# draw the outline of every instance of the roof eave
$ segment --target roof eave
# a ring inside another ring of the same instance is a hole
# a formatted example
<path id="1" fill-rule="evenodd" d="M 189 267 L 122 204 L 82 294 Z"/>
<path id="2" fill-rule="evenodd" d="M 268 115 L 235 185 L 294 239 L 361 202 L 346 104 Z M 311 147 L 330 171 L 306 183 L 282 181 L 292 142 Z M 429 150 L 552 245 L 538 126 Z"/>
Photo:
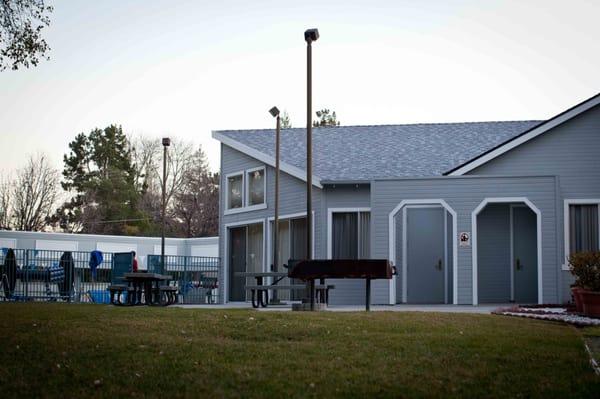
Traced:
<path id="1" fill-rule="evenodd" d="M 529 129 L 517 136 L 466 162 L 444 173 L 445 176 L 461 176 L 498 157 L 516 147 L 550 130 L 559 125 L 600 104 L 600 93 L 592 97 L 535 126 Z"/>
<path id="2" fill-rule="evenodd" d="M 262 162 L 270 166 L 275 167 L 275 158 L 271 156 L 246 145 L 235 140 L 218 131 L 212 131 L 212 137 L 220 142 Z M 307 175 L 306 171 L 285 162 L 280 161 L 280 170 L 305 182 L 307 181 L 306 175 Z M 312 177 L 312 185 L 321 189 L 323 188 L 321 180 L 318 176 L 314 175 Z"/>

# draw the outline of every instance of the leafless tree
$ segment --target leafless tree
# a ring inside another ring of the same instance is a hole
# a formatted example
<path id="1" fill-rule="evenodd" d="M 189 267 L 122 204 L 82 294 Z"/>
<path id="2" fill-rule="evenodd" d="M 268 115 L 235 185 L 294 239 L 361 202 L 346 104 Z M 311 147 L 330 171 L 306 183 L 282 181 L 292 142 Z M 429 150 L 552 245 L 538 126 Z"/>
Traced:
<path id="1" fill-rule="evenodd" d="M 175 195 L 172 209 L 175 231 L 178 236 L 193 237 L 213 236 L 218 234 L 218 205 L 219 175 L 209 172 L 205 155 L 200 148 L 194 154 L 193 161 L 184 174 L 184 185 Z"/>
<path id="2" fill-rule="evenodd" d="M 158 203 L 160 208 L 160 200 L 162 196 L 162 157 L 163 149 L 160 139 L 154 139 L 141 136 L 132 139 L 133 155 L 136 171 L 136 180 L 142 190 L 150 193 L 154 196 L 158 196 Z M 167 206 L 169 206 L 174 193 L 180 191 L 184 184 L 184 176 L 186 171 L 191 167 L 194 153 L 192 144 L 181 140 L 172 140 L 168 152 L 167 163 L 166 198 Z"/>
<path id="3" fill-rule="evenodd" d="M 27 165 L 17 170 L 16 179 L 13 186 L 13 202 L 12 206 L 14 218 L 14 227 L 19 230 L 30 231 L 41 231 L 46 225 L 48 220 L 55 208 L 59 193 L 59 172 L 49 164 L 47 158 L 43 155 L 37 155 L 29 158 Z"/>
<path id="4" fill-rule="evenodd" d="M 9 176 L 2 175 L 0 178 L 0 229 L 11 229 L 12 225 L 12 207 L 11 200 L 12 196 L 11 189 L 11 180 Z"/>
<path id="5" fill-rule="evenodd" d="M 150 185 L 155 184 L 156 177 L 158 172 L 158 164 L 160 157 L 160 140 L 155 138 L 149 138 L 140 134 L 139 136 L 129 138 L 135 173 L 136 184 L 143 190 L 155 191 L 155 187 L 147 187 Z"/>

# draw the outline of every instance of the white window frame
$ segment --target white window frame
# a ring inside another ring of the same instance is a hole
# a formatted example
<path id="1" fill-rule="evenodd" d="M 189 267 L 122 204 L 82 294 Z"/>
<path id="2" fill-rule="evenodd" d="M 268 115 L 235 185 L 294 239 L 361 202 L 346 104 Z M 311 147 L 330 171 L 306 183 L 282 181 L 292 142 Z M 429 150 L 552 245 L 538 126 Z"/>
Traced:
<path id="1" fill-rule="evenodd" d="M 570 205 L 598 205 L 599 221 L 599 231 L 600 229 L 600 199 L 565 199 L 564 202 L 563 216 L 564 236 L 564 255 L 562 267 L 562 270 L 566 271 L 570 270 L 568 262 L 568 258 L 570 254 Z M 600 240 L 600 233 L 599 235 L 599 242 Z M 599 244 L 600 247 L 600 241 Z"/>
<path id="2" fill-rule="evenodd" d="M 244 191 L 245 195 L 244 202 L 244 207 L 245 211 L 248 211 L 264 209 L 267 207 L 267 171 L 265 166 L 257 167 L 245 170 L 244 182 L 246 182 Z M 261 170 L 264 172 L 263 175 L 263 190 L 264 194 L 263 196 L 264 200 L 262 204 L 249 205 L 250 197 L 250 186 L 248 176 L 252 173 Z"/>
<path id="3" fill-rule="evenodd" d="M 238 213 L 246 211 L 244 208 L 245 204 L 244 198 L 245 196 L 245 170 L 233 172 L 225 175 L 225 208 L 224 213 L 225 215 Z M 242 206 L 239 208 L 229 208 L 229 178 L 234 177 L 242 175 Z"/>
<path id="4" fill-rule="evenodd" d="M 327 229 L 327 259 L 332 259 L 332 247 L 333 243 L 332 230 L 332 222 L 334 213 L 356 213 L 367 212 L 371 213 L 371 207 L 355 207 L 353 208 L 328 208 Z M 360 247 L 360 224 L 358 220 L 357 227 L 357 233 L 359 238 L 358 242 Z M 370 253 L 372 253 L 372 248 L 370 248 Z M 371 221 L 372 224 L 372 218 Z"/>

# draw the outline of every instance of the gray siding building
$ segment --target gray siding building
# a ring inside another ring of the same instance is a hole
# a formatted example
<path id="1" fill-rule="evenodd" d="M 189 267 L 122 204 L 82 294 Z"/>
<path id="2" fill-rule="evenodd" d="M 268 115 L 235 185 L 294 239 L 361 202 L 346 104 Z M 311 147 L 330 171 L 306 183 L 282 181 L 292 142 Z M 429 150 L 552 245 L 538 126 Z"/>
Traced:
<path id="1" fill-rule="evenodd" d="M 397 267 L 398 275 L 390 281 L 374 281 L 371 301 L 378 304 L 421 303 L 475 304 L 484 303 L 560 303 L 570 300 L 569 284 L 573 282 L 566 262 L 569 253 L 598 249 L 600 245 L 600 94 L 546 121 L 523 121 L 334 127 L 313 129 L 313 244 L 315 258 L 387 258 Z M 274 190 L 274 130 L 213 131 L 213 137 L 221 142 L 220 254 L 223 266 L 223 298 L 224 302 L 247 300 L 243 280 L 235 276 L 235 271 L 265 271 L 271 268 Z M 279 260 L 305 257 L 306 212 L 305 129 L 284 129 L 281 136 L 280 231 Z M 329 302 L 333 304 L 361 304 L 364 300 L 364 283 L 354 280 L 337 280 Z M 298 299 L 292 295 L 283 299 Z"/>

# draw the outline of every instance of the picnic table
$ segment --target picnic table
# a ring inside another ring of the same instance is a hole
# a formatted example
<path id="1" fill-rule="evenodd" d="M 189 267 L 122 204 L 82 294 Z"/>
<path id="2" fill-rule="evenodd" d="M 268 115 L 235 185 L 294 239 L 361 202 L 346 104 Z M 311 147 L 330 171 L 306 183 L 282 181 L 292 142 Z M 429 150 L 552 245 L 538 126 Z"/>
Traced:
<path id="1" fill-rule="evenodd" d="M 253 308 L 264 307 L 265 309 L 268 305 L 269 299 L 268 295 L 269 290 L 299 290 L 307 288 L 305 284 L 279 284 L 284 278 L 288 277 L 288 272 L 236 272 L 235 275 L 240 277 L 255 278 L 257 284 L 246 284 L 245 289 L 251 291 L 251 300 Z M 328 294 L 330 289 L 335 289 L 334 285 L 326 285 L 325 284 L 315 286 L 317 294 L 317 298 L 324 303 L 328 303 Z M 267 278 L 271 278 L 274 280 L 269 284 L 265 279 Z"/>
<path id="2" fill-rule="evenodd" d="M 141 304 L 150 305 L 170 305 L 176 301 L 177 288 L 166 285 L 161 285 L 162 282 L 172 280 L 172 276 L 157 273 L 138 272 L 124 273 L 122 278 L 128 285 L 113 285 L 109 287 L 111 294 L 111 303 L 116 304 L 121 304 L 118 294 L 115 300 L 115 293 L 127 292 L 127 305 Z"/>

